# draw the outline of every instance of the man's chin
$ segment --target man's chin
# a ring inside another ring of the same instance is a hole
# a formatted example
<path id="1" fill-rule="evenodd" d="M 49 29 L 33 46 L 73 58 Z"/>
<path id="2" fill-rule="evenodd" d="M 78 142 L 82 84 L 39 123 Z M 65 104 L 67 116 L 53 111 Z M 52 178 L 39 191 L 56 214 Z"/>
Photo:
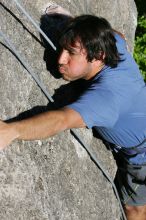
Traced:
<path id="1" fill-rule="evenodd" d="M 74 81 L 68 77 L 64 75 L 62 75 L 62 78 L 66 81 Z"/>
<path id="2" fill-rule="evenodd" d="M 71 78 L 64 74 L 64 76 L 62 73 L 62 78 L 66 81 L 70 81 L 70 82 L 78 80 L 78 78 Z"/>

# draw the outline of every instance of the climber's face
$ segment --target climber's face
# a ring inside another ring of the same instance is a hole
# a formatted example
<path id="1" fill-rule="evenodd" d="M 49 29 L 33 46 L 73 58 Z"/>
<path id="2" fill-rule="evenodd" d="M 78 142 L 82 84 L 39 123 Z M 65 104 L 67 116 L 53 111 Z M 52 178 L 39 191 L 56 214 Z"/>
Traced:
<path id="1" fill-rule="evenodd" d="M 82 45 L 78 42 L 76 42 L 75 45 L 70 47 L 70 49 L 63 49 L 60 55 L 58 60 L 59 66 L 59 71 L 62 75 L 63 78 L 68 81 L 73 81 L 79 79 L 85 79 L 87 80 L 94 76 L 97 73 L 95 69 L 94 61 L 90 62 L 87 59 L 87 53 L 85 49 L 80 46 Z"/>

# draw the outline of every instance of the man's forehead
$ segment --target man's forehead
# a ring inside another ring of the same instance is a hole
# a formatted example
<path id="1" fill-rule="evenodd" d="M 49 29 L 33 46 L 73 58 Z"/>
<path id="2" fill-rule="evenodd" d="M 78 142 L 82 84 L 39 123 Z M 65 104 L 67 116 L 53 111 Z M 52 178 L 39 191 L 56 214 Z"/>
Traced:
<path id="1" fill-rule="evenodd" d="M 69 45 L 69 47 L 71 50 L 80 51 L 85 51 L 85 48 L 82 47 L 84 46 L 80 43 L 82 42 L 76 41 L 71 45 Z"/>

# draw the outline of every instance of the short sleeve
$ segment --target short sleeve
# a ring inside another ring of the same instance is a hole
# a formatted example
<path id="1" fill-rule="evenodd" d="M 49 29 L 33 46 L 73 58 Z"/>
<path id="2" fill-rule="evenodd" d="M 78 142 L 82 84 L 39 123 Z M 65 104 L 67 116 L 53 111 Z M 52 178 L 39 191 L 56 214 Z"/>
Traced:
<path id="1" fill-rule="evenodd" d="M 91 128 L 95 126 L 100 127 L 106 127 L 108 128 L 113 127 L 116 122 L 118 118 L 118 110 L 115 97 L 114 96 L 111 91 L 97 84 L 93 84 L 77 101 L 67 106 L 68 107 L 76 111 L 80 114 L 88 128 Z"/>

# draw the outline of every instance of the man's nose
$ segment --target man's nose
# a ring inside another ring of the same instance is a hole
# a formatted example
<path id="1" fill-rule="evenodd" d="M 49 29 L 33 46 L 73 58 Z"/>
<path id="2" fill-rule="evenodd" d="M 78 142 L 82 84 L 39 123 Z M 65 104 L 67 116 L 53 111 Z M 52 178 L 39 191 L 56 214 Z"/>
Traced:
<path id="1" fill-rule="evenodd" d="M 65 64 L 67 64 L 68 63 L 69 55 L 67 50 L 63 50 L 60 55 L 58 61 L 58 62 L 60 65 Z"/>

